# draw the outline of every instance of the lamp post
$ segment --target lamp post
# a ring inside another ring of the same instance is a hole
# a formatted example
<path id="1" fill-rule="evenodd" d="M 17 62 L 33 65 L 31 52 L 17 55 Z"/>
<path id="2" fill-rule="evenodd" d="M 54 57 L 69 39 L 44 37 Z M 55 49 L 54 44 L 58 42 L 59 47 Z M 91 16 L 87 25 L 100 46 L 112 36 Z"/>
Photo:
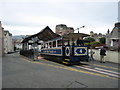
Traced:
<path id="1" fill-rule="evenodd" d="M 74 30 L 74 31 L 78 30 L 78 34 L 79 33 L 79 29 L 82 28 L 86 27 L 84 26 L 82 26 L 78 28 Z"/>
<path id="2" fill-rule="evenodd" d="M 79 29 L 84 28 L 85 26 L 82 26 L 76 29 L 74 31 L 78 30 L 78 33 L 79 33 Z M 79 38 L 77 39 L 77 42 L 79 41 L 80 42 Z M 72 40 L 72 41 L 74 41 Z M 74 42 L 73 43 L 74 43 Z"/>

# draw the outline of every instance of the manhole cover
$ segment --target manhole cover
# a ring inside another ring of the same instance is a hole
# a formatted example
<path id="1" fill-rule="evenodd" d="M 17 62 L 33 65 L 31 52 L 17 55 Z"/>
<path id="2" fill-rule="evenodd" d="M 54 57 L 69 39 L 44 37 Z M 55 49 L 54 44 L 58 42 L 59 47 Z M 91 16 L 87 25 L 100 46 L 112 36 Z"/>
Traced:
<path id="1" fill-rule="evenodd" d="M 87 88 L 89 86 L 84 85 L 84 84 L 77 81 L 76 81 L 69 83 L 67 86 L 67 88 Z"/>

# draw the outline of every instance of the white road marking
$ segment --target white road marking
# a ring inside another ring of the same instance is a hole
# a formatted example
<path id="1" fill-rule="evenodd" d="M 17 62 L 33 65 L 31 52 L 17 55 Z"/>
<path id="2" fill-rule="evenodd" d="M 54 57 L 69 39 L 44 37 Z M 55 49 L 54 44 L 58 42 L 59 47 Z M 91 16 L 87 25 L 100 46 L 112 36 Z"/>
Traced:
<path id="1" fill-rule="evenodd" d="M 99 68 L 95 68 L 93 69 L 100 70 L 113 73 L 116 74 L 120 74 L 120 73 L 113 71 L 108 70 Z M 89 67 L 90 69 L 91 66 L 82 65 L 82 66 L 87 67 Z"/>
<path id="2" fill-rule="evenodd" d="M 118 79 L 118 75 L 111 74 L 106 72 L 99 71 L 94 69 L 86 68 L 87 67 L 75 66 L 77 67 L 88 70 L 100 73 L 105 74 L 111 76 L 117 77 Z"/>
<path id="3" fill-rule="evenodd" d="M 105 65 L 94 64 L 83 62 L 81 63 L 90 65 L 94 66 L 92 65 L 97 66 L 107 68 L 118 70 L 120 70 L 117 66 L 115 69 L 115 67 L 103 66 Z"/>
<path id="4" fill-rule="evenodd" d="M 120 74 L 120 73 L 113 71 L 103 69 L 99 68 L 95 68 L 95 69 L 104 71 L 113 73 L 118 74 Z"/>

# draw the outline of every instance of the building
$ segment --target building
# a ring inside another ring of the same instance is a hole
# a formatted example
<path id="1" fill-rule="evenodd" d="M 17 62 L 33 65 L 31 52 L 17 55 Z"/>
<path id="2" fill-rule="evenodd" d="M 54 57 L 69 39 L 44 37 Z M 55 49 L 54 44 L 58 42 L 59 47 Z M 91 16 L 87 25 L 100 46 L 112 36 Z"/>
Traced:
<path id="1" fill-rule="evenodd" d="M 25 38 L 22 42 L 23 46 L 22 45 L 23 50 L 27 50 L 34 49 L 34 47 L 38 49 L 39 50 L 41 50 L 41 43 L 45 42 L 43 41 L 48 41 L 56 38 L 61 37 L 61 36 L 55 33 L 47 26 L 48 27 L 46 27 L 38 33 Z M 67 45 L 69 41 L 70 45 L 72 45 L 74 42 L 74 45 L 76 45 L 76 41 L 79 39 L 77 38 L 82 39 L 85 37 L 86 37 L 90 36 L 88 34 L 80 33 L 68 33 L 70 34 L 65 34 L 62 36 L 64 39 L 64 44 Z M 67 29 L 65 25 L 63 27 Z"/>
<path id="2" fill-rule="evenodd" d="M 108 31 L 106 38 L 106 45 L 109 47 L 113 47 L 115 49 L 116 47 L 116 49 L 120 47 L 120 22 L 116 23 L 115 24 L 115 25 L 113 29 L 110 33 Z"/>
<path id="3" fill-rule="evenodd" d="M 13 40 L 14 44 L 14 50 L 21 50 L 22 48 L 22 43 L 20 43 L 24 40 L 22 39 L 16 39 L 18 40 Z"/>
<path id="4" fill-rule="evenodd" d="M 46 41 L 54 39 L 59 37 L 61 36 L 57 34 L 52 31 L 49 27 L 50 26 L 46 26 L 45 28 L 38 33 L 27 37 L 22 41 L 22 46 L 23 50 L 28 50 L 36 48 L 40 50 L 41 49 L 41 45 L 39 44 L 43 41 Z"/>
<path id="5" fill-rule="evenodd" d="M 19 50 L 23 49 L 22 48 L 22 43 L 21 43 L 25 37 L 28 37 L 24 35 L 16 35 L 11 38 L 13 38 L 14 50 L 14 51 Z"/>
<path id="6" fill-rule="evenodd" d="M 4 55 L 4 28 L 3 28 L 0 20 L 0 57 Z"/>
<path id="7" fill-rule="evenodd" d="M 7 30 L 5 30 L 4 33 L 4 53 L 6 53 L 6 54 L 14 51 L 14 47 L 12 38 L 12 34 Z"/>
<path id="8" fill-rule="evenodd" d="M 66 35 L 64 34 L 74 33 L 74 28 L 72 27 L 67 27 L 67 25 L 63 24 L 59 24 L 58 26 L 57 24 L 55 30 L 56 34 L 57 34 L 61 36 Z"/>
<path id="9" fill-rule="evenodd" d="M 100 34 L 94 33 L 92 30 L 90 33 L 90 37 L 92 38 L 97 42 L 99 42 L 99 39 L 103 37 L 106 37 L 106 35 L 99 33 Z"/>

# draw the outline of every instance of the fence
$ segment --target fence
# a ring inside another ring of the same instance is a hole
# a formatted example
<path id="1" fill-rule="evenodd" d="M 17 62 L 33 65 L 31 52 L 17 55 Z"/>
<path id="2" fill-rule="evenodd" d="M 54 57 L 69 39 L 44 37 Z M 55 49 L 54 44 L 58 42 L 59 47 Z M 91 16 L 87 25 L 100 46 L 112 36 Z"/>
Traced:
<path id="1" fill-rule="evenodd" d="M 34 51 L 32 50 L 21 50 L 20 52 L 20 56 L 21 55 L 25 56 L 29 58 L 33 58 L 34 56 Z"/>

